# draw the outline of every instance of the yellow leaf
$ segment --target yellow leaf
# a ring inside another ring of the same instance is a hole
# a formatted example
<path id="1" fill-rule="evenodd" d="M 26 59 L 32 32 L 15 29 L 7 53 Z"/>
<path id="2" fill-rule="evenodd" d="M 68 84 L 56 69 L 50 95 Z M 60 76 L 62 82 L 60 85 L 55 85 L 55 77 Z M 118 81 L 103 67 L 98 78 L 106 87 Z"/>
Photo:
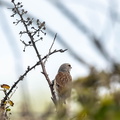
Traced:
<path id="1" fill-rule="evenodd" d="M 7 108 L 6 111 L 11 111 L 11 109 L 9 108 Z"/>
<path id="2" fill-rule="evenodd" d="M 13 101 L 9 100 L 8 102 L 12 107 L 14 105 Z"/>
<path id="3" fill-rule="evenodd" d="M 9 85 L 5 84 L 3 84 L 2 86 L 1 84 L 1 88 L 9 89 L 11 87 Z"/>
<path id="4" fill-rule="evenodd" d="M 4 104 L 5 105 L 8 103 L 5 101 Z"/>

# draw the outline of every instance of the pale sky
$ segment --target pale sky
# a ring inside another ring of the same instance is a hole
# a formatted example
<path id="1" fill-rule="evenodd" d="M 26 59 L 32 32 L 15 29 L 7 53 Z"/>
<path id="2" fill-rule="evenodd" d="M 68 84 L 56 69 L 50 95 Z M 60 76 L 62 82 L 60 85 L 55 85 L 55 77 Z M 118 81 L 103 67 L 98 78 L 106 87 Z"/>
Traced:
<path id="1" fill-rule="evenodd" d="M 62 37 L 69 46 L 73 48 L 73 50 L 90 64 L 94 66 L 99 70 L 105 69 L 109 69 L 109 62 L 105 60 L 95 48 L 88 37 L 72 23 L 70 19 L 63 15 L 58 8 L 53 5 L 55 4 L 51 4 L 57 1 L 51 0 L 53 2 L 48 2 L 48 0 L 21 0 L 24 6 L 24 9 L 28 11 L 33 17 L 37 18 L 46 22 L 46 31 L 47 35 L 43 37 L 43 41 L 38 41 L 38 47 L 42 56 L 46 55 L 52 43 L 54 36 L 50 37 L 47 31 L 47 27 L 51 28 L 54 32 L 54 34 L 59 34 L 57 35 Z M 20 41 L 20 39 L 24 40 L 29 38 L 25 37 L 20 38 L 19 33 L 24 27 L 20 24 L 16 26 L 12 24 L 17 17 L 12 18 L 9 16 L 13 13 L 7 8 L 9 7 L 5 6 L 2 8 L 0 8 L 0 37 L 1 41 L 0 50 L 0 84 L 5 83 L 11 86 L 17 80 L 19 76 L 23 74 L 27 67 L 35 64 L 38 60 L 34 51 L 31 47 L 27 47 L 26 52 L 23 52 L 24 45 Z M 113 23 L 109 18 L 110 16 L 107 9 L 111 8 L 115 10 L 118 14 L 120 11 L 119 0 L 111 0 L 112 5 L 117 7 L 112 8 L 109 0 L 63 0 L 59 1 L 66 7 L 81 21 L 98 37 L 102 37 L 104 38 L 100 41 L 104 44 L 106 51 L 110 52 L 110 56 L 120 62 L 120 57 L 118 57 L 119 53 L 119 45 L 120 41 L 119 40 L 120 26 L 119 22 Z M 41 73 L 40 65 L 36 69 L 31 71 L 23 81 L 19 84 L 17 89 L 12 98 L 15 103 L 13 110 L 20 106 L 21 94 L 21 85 L 23 85 L 22 90 L 29 92 L 30 98 L 31 103 L 36 102 L 36 107 L 43 103 L 52 102 L 50 98 L 50 93 L 48 85 L 44 77 Z M 48 72 L 50 79 L 53 80 L 55 76 L 60 65 L 67 62 L 72 65 L 72 69 L 71 73 L 74 79 L 78 77 L 87 75 L 90 71 L 86 67 L 79 62 L 72 58 L 68 52 L 63 53 L 56 53 L 49 58 L 46 64 L 46 68 Z M 60 48 L 67 49 L 61 45 L 56 38 L 55 45 L 54 43 L 53 49 L 62 49 Z M 2 92 L 0 91 L 0 98 L 4 97 L 1 96 Z M 8 0 L 3 0 L 5 1 L 9 3 Z"/>

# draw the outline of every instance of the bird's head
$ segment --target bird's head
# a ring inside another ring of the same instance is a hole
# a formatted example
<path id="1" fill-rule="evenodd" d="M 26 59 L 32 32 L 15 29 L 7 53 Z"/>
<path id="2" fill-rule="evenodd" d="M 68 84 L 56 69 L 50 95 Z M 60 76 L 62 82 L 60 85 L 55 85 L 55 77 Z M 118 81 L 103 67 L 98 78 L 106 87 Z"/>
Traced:
<path id="1" fill-rule="evenodd" d="M 72 68 L 70 64 L 69 63 L 65 63 L 61 65 L 58 71 L 59 72 L 66 72 L 70 73 L 71 68 Z"/>

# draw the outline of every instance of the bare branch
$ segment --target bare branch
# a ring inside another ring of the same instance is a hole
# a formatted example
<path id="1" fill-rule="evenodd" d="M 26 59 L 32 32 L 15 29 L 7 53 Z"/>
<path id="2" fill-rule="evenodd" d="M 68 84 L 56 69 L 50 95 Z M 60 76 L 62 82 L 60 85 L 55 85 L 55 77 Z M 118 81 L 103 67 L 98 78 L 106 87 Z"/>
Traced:
<path id="1" fill-rule="evenodd" d="M 47 58 L 48 54 L 46 55 L 41 59 L 41 61 L 39 61 L 36 64 L 31 67 L 28 67 L 24 74 L 19 77 L 19 79 L 13 84 L 13 86 L 10 88 L 10 90 L 8 91 L 8 93 L 6 93 L 5 97 L 3 98 L 3 100 L 1 101 L 1 106 L 4 106 L 5 101 L 7 100 L 11 92 L 12 93 L 13 90 L 21 80 L 22 81 L 26 75 L 28 74 L 31 70 L 34 69 L 36 66 L 40 65 L 41 62 L 42 61 Z M 49 54 L 49 56 L 51 55 L 58 52 L 62 53 L 65 52 L 67 49 L 63 50 L 62 49 L 59 49 L 59 50 L 55 50 Z M 50 83 L 50 84 L 52 84 Z M 50 86 L 51 86 L 51 85 Z"/>
<path id="2" fill-rule="evenodd" d="M 49 54 L 50 53 L 55 41 L 56 37 L 57 37 L 57 33 L 56 33 L 52 44 L 49 50 Z"/>
<path id="3" fill-rule="evenodd" d="M 55 41 L 56 37 L 57 37 L 57 33 L 56 33 L 53 41 L 51 46 L 50 47 L 48 55 L 44 62 L 44 65 L 46 63 L 47 59 L 48 59 L 50 54 Z"/>
<path id="4" fill-rule="evenodd" d="M 42 59 L 41 56 L 37 48 L 35 39 L 34 38 L 37 32 L 39 35 L 39 32 L 43 32 L 42 29 L 45 30 L 45 22 L 41 23 L 37 18 L 37 23 L 38 29 L 34 28 L 33 25 L 31 28 L 37 29 L 34 32 L 34 33 L 29 31 L 31 31 L 31 30 L 29 26 L 32 25 L 33 19 L 34 18 L 30 19 L 32 18 L 27 18 L 27 20 L 24 19 L 23 15 L 27 13 L 24 9 L 19 9 L 23 7 L 19 1 L 16 5 L 14 1 L 14 0 L 12 2 L 14 6 L 15 7 L 11 10 L 15 13 L 11 16 L 13 17 L 17 14 L 18 14 L 20 18 L 21 19 L 17 21 L 20 21 L 22 23 L 25 28 L 25 31 L 20 33 L 23 34 L 27 34 L 30 40 L 28 43 L 28 44 L 25 42 L 21 40 L 22 43 L 26 46 L 32 46 L 34 48 L 35 52 L 37 55 L 39 61 L 34 65 L 32 67 L 28 66 L 28 67 L 24 74 L 19 77 L 19 78 L 13 85 L 10 89 L 5 95 L 5 96 L 1 102 L 1 106 L 4 107 L 5 105 L 6 100 L 8 99 L 10 94 L 20 81 L 22 81 L 24 78 L 28 73 L 29 72 L 38 65 L 41 65 L 42 71 L 43 74 L 47 81 L 50 88 L 51 93 L 52 97 L 50 98 L 54 101 L 53 102 L 55 105 L 55 107 L 57 102 L 53 87 L 53 85 L 48 75 L 47 71 L 45 67 L 45 63 L 50 55 L 51 55 L 57 52 L 61 52 L 61 53 L 66 51 L 68 49 L 62 50 L 63 49 L 58 50 L 54 50 L 52 53 L 51 51 L 55 41 L 57 34 L 55 34 L 55 36 L 51 46 L 50 47 L 49 52 L 46 56 L 45 55 Z M 45 59 L 45 62 L 42 61 Z"/>

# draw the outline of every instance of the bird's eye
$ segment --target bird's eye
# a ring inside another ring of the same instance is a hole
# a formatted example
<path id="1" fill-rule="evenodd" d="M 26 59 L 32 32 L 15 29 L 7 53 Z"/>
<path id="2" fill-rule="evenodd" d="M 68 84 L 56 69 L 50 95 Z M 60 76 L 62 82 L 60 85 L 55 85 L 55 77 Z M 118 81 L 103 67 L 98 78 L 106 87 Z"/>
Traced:
<path id="1" fill-rule="evenodd" d="M 70 63 L 68 66 L 71 67 Z"/>

